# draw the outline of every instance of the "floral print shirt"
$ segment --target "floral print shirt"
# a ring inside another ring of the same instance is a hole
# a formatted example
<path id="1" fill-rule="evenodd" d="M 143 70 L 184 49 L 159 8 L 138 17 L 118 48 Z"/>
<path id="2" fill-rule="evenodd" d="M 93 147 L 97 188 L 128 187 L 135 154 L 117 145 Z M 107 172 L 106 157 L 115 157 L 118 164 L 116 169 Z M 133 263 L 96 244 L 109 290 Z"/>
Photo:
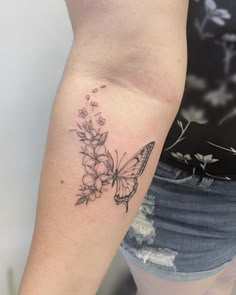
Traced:
<path id="1" fill-rule="evenodd" d="M 230 180 L 236 180 L 236 0 L 190 0 L 187 31 L 188 45 L 188 65 L 186 82 L 184 96 L 178 113 L 172 125 L 164 145 L 160 158 L 163 161 L 182 169 L 191 171 L 201 175 L 229 181 Z"/>

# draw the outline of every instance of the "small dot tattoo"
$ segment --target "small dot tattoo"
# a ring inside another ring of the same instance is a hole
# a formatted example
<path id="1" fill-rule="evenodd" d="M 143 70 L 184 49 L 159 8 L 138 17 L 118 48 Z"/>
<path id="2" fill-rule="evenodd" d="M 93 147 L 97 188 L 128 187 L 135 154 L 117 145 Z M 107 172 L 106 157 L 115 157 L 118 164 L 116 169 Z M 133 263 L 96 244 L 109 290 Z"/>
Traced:
<path id="1" fill-rule="evenodd" d="M 102 114 L 102 112 L 100 112 L 96 114 L 93 116 L 98 116 Z"/>

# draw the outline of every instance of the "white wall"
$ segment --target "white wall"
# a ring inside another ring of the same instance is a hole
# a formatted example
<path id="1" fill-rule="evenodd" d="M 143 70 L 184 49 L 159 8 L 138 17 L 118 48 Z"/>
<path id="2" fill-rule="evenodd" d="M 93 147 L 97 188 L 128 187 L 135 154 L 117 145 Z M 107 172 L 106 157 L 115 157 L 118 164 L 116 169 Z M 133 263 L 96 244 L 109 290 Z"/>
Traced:
<path id="1" fill-rule="evenodd" d="M 17 285 L 20 279 L 28 250 L 32 233 L 35 214 L 36 201 L 41 161 L 45 142 L 50 110 L 72 40 L 72 35 L 65 4 L 63 0 L 36 0 L 6 1 L 0 0 L 1 5 L 0 16 L 0 295 L 11 295 L 7 286 L 7 270 L 13 267 L 15 284 Z"/>

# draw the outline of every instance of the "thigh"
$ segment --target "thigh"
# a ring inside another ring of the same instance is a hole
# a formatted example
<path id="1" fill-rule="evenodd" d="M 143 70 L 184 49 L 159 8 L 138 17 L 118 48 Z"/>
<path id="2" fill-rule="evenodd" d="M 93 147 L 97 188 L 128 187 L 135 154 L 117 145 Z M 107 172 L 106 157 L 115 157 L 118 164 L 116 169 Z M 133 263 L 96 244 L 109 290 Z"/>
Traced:
<path id="1" fill-rule="evenodd" d="M 223 273 L 220 275 L 219 279 L 223 280 L 236 281 L 236 256 L 224 269 Z"/>
<path id="2" fill-rule="evenodd" d="M 213 275 L 207 278 L 202 279 L 193 281 L 184 282 L 180 282 L 168 280 L 160 278 L 142 270 L 142 269 L 138 267 L 126 258 L 126 261 L 129 267 L 134 280 L 136 284 L 138 290 L 137 295 L 174 295 L 172 294 L 179 295 L 185 294 L 198 295 L 203 295 L 220 276 L 224 271 L 224 269 Z"/>
<path id="3" fill-rule="evenodd" d="M 209 289 L 204 295 L 231 295 L 236 281 L 236 258 L 234 258 L 230 264 L 225 267 L 224 270 Z"/>

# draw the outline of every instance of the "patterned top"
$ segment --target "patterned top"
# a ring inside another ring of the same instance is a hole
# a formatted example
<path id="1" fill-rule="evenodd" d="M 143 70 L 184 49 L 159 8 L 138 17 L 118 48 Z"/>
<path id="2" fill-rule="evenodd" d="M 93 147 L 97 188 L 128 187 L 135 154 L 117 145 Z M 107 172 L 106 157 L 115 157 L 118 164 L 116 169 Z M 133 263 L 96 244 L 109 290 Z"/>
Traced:
<path id="1" fill-rule="evenodd" d="M 194 171 L 197 174 L 213 177 L 224 180 L 236 180 L 236 0 L 190 0 L 187 31 L 188 43 L 188 66 L 185 90 L 183 99 L 178 113 L 175 119 L 165 142 L 160 158 L 161 160 L 184 170 Z"/>

